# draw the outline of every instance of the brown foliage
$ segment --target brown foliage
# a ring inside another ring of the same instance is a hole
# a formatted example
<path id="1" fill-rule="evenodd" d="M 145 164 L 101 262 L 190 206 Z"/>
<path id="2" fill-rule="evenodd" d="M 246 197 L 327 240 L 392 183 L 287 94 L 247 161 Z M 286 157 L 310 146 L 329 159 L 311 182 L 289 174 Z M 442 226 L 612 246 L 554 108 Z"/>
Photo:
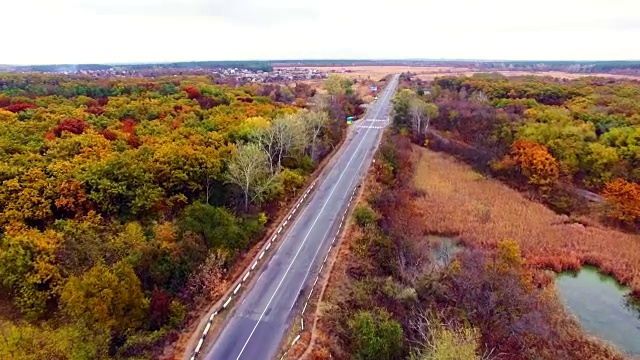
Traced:
<path id="1" fill-rule="evenodd" d="M 70 216 L 79 216 L 86 213 L 91 207 L 85 191 L 84 186 L 80 181 L 63 181 L 58 187 L 58 197 L 54 203 L 58 210 Z"/>
<path id="2" fill-rule="evenodd" d="M 104 107 L 100 106 L 89 106 L 86 111 L 89 113 L 96 115 L 102 115 L 105 111 Z"/>
<path id="3" fill-rule="evenodd" d="M 110 141 L 113 141 L 117 139 L 117 134 L 114 132 L 108 129 L 104 129 L 106 130 L 102 130 L 100 133 L 104 138 Z"/>

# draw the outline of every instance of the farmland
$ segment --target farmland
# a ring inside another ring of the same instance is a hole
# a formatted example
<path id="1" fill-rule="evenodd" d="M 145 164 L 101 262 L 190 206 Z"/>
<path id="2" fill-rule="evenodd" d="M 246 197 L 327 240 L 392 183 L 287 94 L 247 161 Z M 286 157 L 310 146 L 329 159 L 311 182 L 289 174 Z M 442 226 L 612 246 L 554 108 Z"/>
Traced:
<path id="1" fill-rule="evenodd" d="M 482 69 L 475 69 L 471 67 L 437 66 L 401 66 L 393 65 L 389 66 L 380 65 L 376 66 L 357 66 L 297 67 L 305 69 L 313 69 L 329 73 L 339 73 L 352 78 L 377 80 L 391 73 L 399 73 L 408 72 L 413 73 L 422 80 L 432 80 L 437 77 L 446 76 L 470 76 L 477 73 L 485 73 L 489 71 Z M 640 79 L 640 75 L 626 75 L 602 73 L 575 73 L 556 71 L 514 71 L 496 70 L 495 72 L 508 76 L 523 76 L 528 75 L 549 76 L 558 78 L 573 79 L 590 76 L 594 76 L 607 77 L 619 79 Z"/>

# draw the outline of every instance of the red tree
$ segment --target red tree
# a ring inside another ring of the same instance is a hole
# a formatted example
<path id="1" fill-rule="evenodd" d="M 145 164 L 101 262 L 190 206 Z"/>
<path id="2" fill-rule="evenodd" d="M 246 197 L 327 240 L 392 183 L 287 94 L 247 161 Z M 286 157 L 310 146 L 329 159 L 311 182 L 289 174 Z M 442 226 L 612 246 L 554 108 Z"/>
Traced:
<path id="1" fill-rule="evenodd" d="M 200 97 L 201 95 L 201 91 L 193 86 L 188 86 L 183 88 L 183 89 L 187 94 L 189 99 L 195 99 Z"/>
<path id="2" fill-rule="evenodd" d="M 16 113 L 23 111 L 27 109 L 35 109 L 36 107 L 35 105 L 28 103 L 20 102 L 22 103 L 17 103 L 9 105 L 5 108 L 7 110 Z"/>
<path id="3" fill-rule="evenodd" d="M 75 134 L 81 134 L 88 128 L 88 124 L 82 120 L 78 119 L 65 119 L 57 125 L 52 130 L 56 137 L 61 137 L 65 131 Z"/>

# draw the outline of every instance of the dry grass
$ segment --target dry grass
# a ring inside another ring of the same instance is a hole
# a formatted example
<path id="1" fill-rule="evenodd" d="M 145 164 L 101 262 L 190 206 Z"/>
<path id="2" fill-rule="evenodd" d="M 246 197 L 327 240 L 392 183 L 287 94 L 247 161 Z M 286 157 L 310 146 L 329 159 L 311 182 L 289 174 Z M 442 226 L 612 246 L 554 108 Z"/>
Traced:
<path id="1" fill-rule="evenodd" d="M 411 72 L 417 74 L 417 77 L 424 80 L 432 80 L 437 77 L 446 76 L 470 76 L 476 73 L 486 73 L 486 70 L 480 71 L 476 69 L 460 67 L 432 66 L 427 67 L 409 66 L 354 66 L 332 67 L 297 67 L 307 69 L 316 69 L 326 72 L 336 72 L 353 78 L 366 79 L 370 79 L 376 81 L 387 75 L 394 73 Z M 571 73 L 556 71 L 539 72 L 523 71 L 494 71 L 507 76 L 520 76 L 527 75 L 550 76 L 559 78 L 572 79 L 589 76 L 595 76 L 608 77 L 620 79 L 640 79 L 640 76 L 608 74 L 604 73 Z"/>
<path id="2" fill-rule="evenodd" d="M 631 285 L 636 290 L 640 289 L 640 237 L 595 225 L 586 226 L 571 222 L 569 217 L 558 215 L 542 205 L 529 200 L 522 194 L 493 179 L 486 179 L 466 165 L 448 155 L 415 146 L 421 157 L 416 168 L 413 185 L 427 193 L 420 201 L 423 213 L 426 231 L 436 233 L 455 233 L 460 235 L 461 240 L 472 246 L 492 249 L 500 240 L 511 239 L 517 240 L 528 263 L 536 267 L 550 267 L 557 271 L 578 267 L 585 263 L 594 264 L 624 283 Z"/>

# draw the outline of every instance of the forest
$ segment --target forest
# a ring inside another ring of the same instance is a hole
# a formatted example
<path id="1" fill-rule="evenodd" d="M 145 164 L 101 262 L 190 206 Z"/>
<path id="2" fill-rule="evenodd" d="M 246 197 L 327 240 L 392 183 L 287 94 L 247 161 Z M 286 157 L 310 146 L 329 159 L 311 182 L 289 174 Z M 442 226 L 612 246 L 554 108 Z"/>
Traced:
<path id="1" fill-rule="evenodd" d="M 558 211 L 568 213 L 579 212 L 583 204 L 570 199 L 569 193 L 575 194 L 583 189 L 600 194 L 607 202 L 602 215 L 611 222 L 631 230 L 636 230 L 640 224 L 640 93 L 640 83 L 632 80 L 619 80 L 591 77 L 574 80 L 565 80 L 533 76 L 508 78 L 498 74 L 477 74 L 471 77 L 445 77 L 436 79 L 431 90 L 426 92 L 427 84 L 405 78 L 405 89 L 396 96 L 396 122 L 414 134 L 414 140 L 423 144 L 429 127 L 452 141 L 466 145 L 477 165 L 490 164 L 493 174 L 522 189 L 537 191 L 540 198 Z"/>
<path id="2" fill-rule="evenodd" d="M 292 86 L 261 84 L 239 87 L 214 85 L 211 77 L 199 76 L 149 79 L 131 78 L 96 79 L 92 77 L 32 74 L 0 74 L 0 359 L 95 359 L 156 358 L 163 345 L 176 339 L 179 329 L 184 326 L 190 309 L 200 300 L 214 300 L 234 263 L 261 238 L 278 213 L 292 201 L 323 158 L 339 145 L 345 132 L 345 117 L 362 114 L 361 101 L 355 96 L 349 81 L 330 77 L 325 95 L 302 83 Z"/>

